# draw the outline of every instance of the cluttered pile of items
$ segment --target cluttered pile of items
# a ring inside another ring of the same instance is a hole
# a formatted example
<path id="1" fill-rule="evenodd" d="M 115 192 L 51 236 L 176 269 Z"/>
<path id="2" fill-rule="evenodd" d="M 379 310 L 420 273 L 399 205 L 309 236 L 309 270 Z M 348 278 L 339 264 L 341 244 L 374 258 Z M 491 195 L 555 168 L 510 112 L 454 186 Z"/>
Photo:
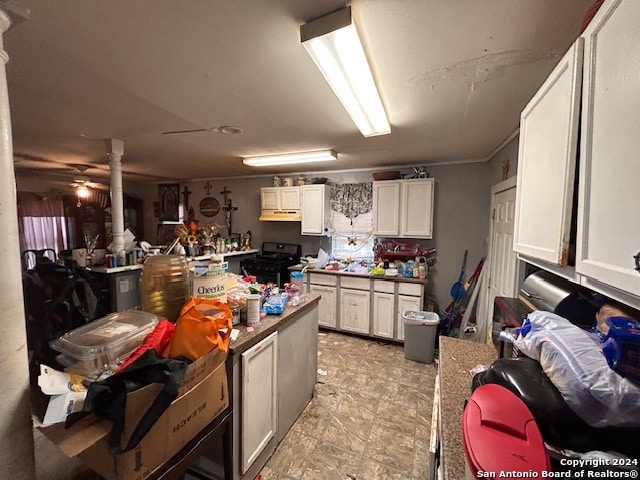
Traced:
<path id="1" fill-rule="evenodd" d="M 248 331 L 257 327 L 262 316 L 282 314 L 287 304 L 298 304 L 304 301 L 301 280 L 296 277 L 283 287 L 257 283 L 255 278 L 229 274 L 226 262 L 188 263 L 182 255 L 149 256 L 144 265 L 141 278 L 142 310 L 127 310 L 110 314 L 67 332 L 48 343 L 56 354 L 48 364 L 39 363 L 38 387 L 49 399 L 40 430 L 69 455 L 83 457 L 91 467 L 107 478 L 122 478 L 110 470 L 116 461 L 118 472 L 129 472 L 142 454 L 145 467 L 152 468 L 173 455 L 229 405 L 225 360 L 232 340 L 240 331 L 234 328 L 244 317 Z M 179 416 L 194 409 L 198 414 L 180 434 L 174 428 L 183 421 Z"/>
<path id="2" fill-rule="evenodd" d="M 471 395 L 466 404 L 463 416 L 463 441 L 468 464 L 474 474 L 480 471 L 506 471 L 527 472 L 532 476 L 555 478 L 636 478 L 640 470 L 640 447 L 637 441 L 640 428 L 640 313 L 603 296 L 555 277 L 548 272 L 535 272 L 527 278 L 521 290 L 527 302 L 535 301 L 521 324 L 500 332 L 499 340 L 512 343 L 512 355 L 500 358 L 487 366 L 479 365 L 472 369 Z"/>

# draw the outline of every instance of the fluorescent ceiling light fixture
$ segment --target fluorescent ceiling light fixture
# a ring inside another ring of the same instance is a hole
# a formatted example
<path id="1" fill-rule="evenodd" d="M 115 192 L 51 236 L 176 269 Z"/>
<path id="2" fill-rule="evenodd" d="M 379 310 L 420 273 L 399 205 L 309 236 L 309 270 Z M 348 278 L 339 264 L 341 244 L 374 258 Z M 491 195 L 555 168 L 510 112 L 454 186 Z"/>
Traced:
<path id="1" fill-rule="evenodd" d="M 389 134 L 391 129 L 360 40 L 351 16 L 351 7 L 347 7 L 300 26 L 301 41 L 357 126 L 365 137 Z"/>
<path id="2" fill-rule="evenodd" d="M 243 164 L 251 166 L 266 166 L 285 165 L 301 163 L 307 163 L 329 161 L 333 161 L 337 160 L 337 153 L 333 150 L 322 150 L 318 151 L 304 152 L 295 153 L 248 157 L 243 158 Z"/>

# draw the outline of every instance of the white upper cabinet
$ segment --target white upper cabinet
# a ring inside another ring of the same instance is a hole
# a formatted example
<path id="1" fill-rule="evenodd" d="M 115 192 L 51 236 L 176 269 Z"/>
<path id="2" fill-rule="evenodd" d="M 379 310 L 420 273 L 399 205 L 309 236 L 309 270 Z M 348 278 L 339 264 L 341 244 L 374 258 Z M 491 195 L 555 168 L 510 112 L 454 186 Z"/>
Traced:
<path id="1" fill-rule="evenodd" d="M 260 189 L 261 195 L 261 210 L 286 211 L 297 211 L 301 209 L 301 192 L 300 187 L 264 187 Z"/>
<path id="2" fill-rule="evenodd" d="M 565 55 L 523 111 L 521 115 L 517 183 L 516 212 L 514 230 L 514 251 L 560 266 L 568 265 L 570 232 L 578 139 L 583 53 L 583 41 L 580 37 Z"/>
<path id="3" fill-rule="evenodd" d="M 585 32 L 585 57 L 580 155 L 579 203 L 576 271 L 583 276 L 585 285 L 595 288 L 603 284 L 634 295 L 632 299 L 622 299 L 638 307 L 640 303 L 640 272 L 635 270 L 634 256 L 640 251 L 640 196 L 639 192 L 640 168 L 640 136 L 637 131 L 640 121 L 640 1 L 634 0 L 606 1 Z"/>
<path id="4" fill-rule="evenodd" d="M 399 236 L 399 230 L 400 189 L 401 180 L 394 180 L 388 181 L 373 182 L 373 230 L 375 235 L 386 236 Z"/>
<path id="5" fill-rule="evenodd" d="M 373 229 L 375 235 L 412 238 L 432 238 L 434 191 L 434 178 L 422 179 L 396 180 L 373 182 Z"/>
<path id="6" fill-rule="evenodd" d="M 434 187 L 434 179 L 407 180 L 403 181 L 401 185 L 400 232 L 400 237 L 419 238 L 432 238 Z"/>
<path id="7" fill-rule="evenodd" d="M 329 213 L 330 203 L 329 196 L 331 188 L 323 184 L 313 184 L 301 186 L 302 215 L 301 220 L 301 235 L 325 235 L 325 222 Z"/>

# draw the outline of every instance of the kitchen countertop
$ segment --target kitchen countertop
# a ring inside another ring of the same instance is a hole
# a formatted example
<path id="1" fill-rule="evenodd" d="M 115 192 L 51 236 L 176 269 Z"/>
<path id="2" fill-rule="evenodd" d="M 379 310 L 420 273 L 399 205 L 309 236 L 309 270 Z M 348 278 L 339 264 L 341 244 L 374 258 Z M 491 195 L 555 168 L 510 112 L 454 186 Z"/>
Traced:
<path id="1" fill-rule="evenodd" d="M 336 271 L 337 270 L 314 269 L 307 269 L 306 273 L 334 275 L 339 276 L 357 277 L 388 281 L 410 283 L 427 284 L 427 278 L 421 279 L 409 277 L 395 276 L 373 275 L 369 273 L 350 272 L 342 270 Z M 304 265 L 295 265 L 288 268 L 291 271 L 300 271 Z"/>
<path id="2" fill-rule="evenodd" d="M 312 308 L 316 307 L 320 299 L 320 294 L 308 293 L 304 295 L 304 300 L 301 304 L 294 306 L 288 303 L 281 315 L 269 315 L 262 317 L 259 325 L 251 332 L 247 332 L 247 325 L 242 323 L 233 327 L 241 331 L 236 340 L 231 342 L 229 348 L 230 354 L 238 354 L 247 350 L 273 332 L 297 320 L 301 314 Z"/>
<path id="3" fill-rule="evenodd" d="M 440 335 L 439 340 L 440 413 L 440 427 L 441 461 L 444 471 L 444 480 L 457 480 L 465 478 L 465 455 L 461 438 L 462 418 L 464 403 L 471 394 L 471 387 L 472 375 L 468 372 L 477 365 L 484 365 L 488 366 L 497 359 L 497 352 L 493 345 L 483 344 Z"/>
<path id="4" fill-rule="evenodd" d="M 86 269 L 93 272 L 110 274 L 128 271 L 140 270 L 143 268 L 143 264 L 136 264 L 134 265 L 129 265 L 117 267 L 112 267 L 96 266 L 86 267 Z M 257 249 L 253 249 L 249 250 L 237 251 L 222 253 L 223 260 L 229 257 L 234 257 L 238 256 L 256 254 L 261 251 Z M 187 261 L 203 261 L 210 260 L 214 255 L 200 255 L 202 256 L 190 257 L 185 257 Z"/>

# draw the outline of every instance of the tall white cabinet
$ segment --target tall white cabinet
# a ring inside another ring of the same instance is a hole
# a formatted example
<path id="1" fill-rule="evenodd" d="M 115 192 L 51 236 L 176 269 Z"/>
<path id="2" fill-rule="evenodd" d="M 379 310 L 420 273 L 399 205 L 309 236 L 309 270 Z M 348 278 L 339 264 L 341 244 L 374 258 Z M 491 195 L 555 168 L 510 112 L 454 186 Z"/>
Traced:
<path id="1" fill-rule="evenodd" d="M 514 250 L 521 254 L 533 256 L 559 266 L 567 266 L 568 261 L 578 135 L 583 53 L 583 42 L 580 37 L 565 55 L 521 114 L 517 182 L 516 212 L 514 230 Z"/>
<path id="2" fill-rule="evenodd" d="M 585 32 L 585 56 L 581 151 L 581 165 L 579 185 L 578 243 L 576 269 L 583 276 L 585 285 L 596 288 L 605 285 L 640 296 L 640 271 L 635 270 L 634 256 L 640 252 L 640 137 L 637 132 L 640 121 L 640 2 L 633 0 L 606 1 Z"/>
<path id="3" fill-rule="evenodd" d="M 604 3 L 587 28 L 523 112 L 521 124 L 514 248 L 523 259 L 636 308 L 640 308 L 640 270 L 634 257 L 640 255 L 640 197 L 638 193 L 640 137 L 636 134 L 640 119 L 640 2 L 633 0 L 612 0 Z M 575 266 L 569 262 L 570 222 L 576 222 Z M 579 172 L 577 202 L 573 203 L 575 171 Z M 579 133 L 576 125 L 578 117 L 580 121 Z"/>
<path id="4" fill-rule="evenodd" d="M 434 178 L 422 179 L 394 180 L 373 182 L 373 230 L 375 235 L 408 238 L 422 238 L 429 239 L 433 236 Z"/>

